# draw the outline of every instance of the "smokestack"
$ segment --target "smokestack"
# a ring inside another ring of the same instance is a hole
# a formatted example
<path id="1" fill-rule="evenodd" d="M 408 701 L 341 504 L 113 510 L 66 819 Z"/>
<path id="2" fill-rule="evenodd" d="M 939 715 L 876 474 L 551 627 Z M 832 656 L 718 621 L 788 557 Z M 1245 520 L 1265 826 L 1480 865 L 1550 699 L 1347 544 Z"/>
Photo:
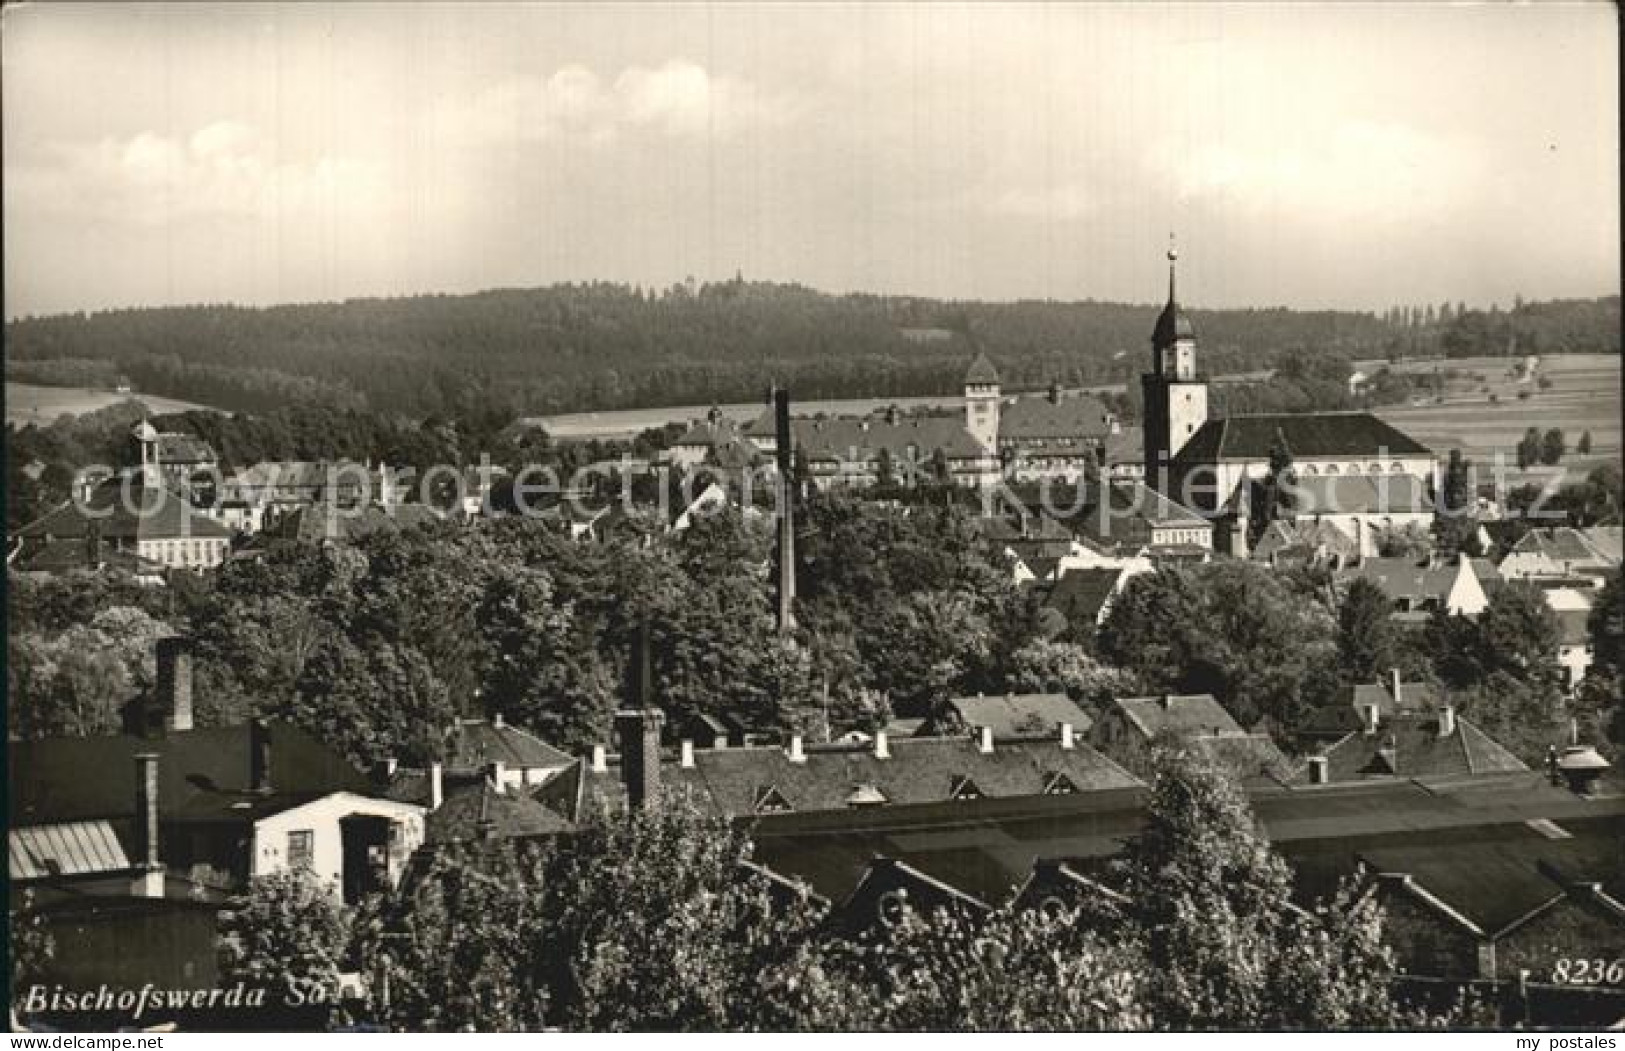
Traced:
<path id="1" fill-rule="evenodd" d="M 176 636 L 159 639 L 156 644 L 157 682 L 156 690 L 160 710 L 156 715 L 171 729 L 178 731 L 193 730 L 193 691 L 192 644 L 189 638 Z"/>
<path id="2" fill-rule="evenodd" d="M 695 767 L 694 750 L 694 742 L 689 739 L 683 739 L 680 743 L 680 768 L 685 769 L 691 769 Z"/>
<path id="3" fill-rule="evenodd" d="M 506 765 L 504 761 L 497 760 L 490 763 L 490 776 L 495 790 L 499 795 L 505 791 Z"/>
<path id="4" fill-rule="evenodd" d="M 504 716 L 500 711 L 493 714 L 492 724 L 495 729 L 503 729 L 505 725 L 504 720 Z"/>
<path id="5" fill-rule="evenodd" d="M 630 809 L 634 811 L 650 811 L 658 806 L 660 794 L 660 733 L 663 714 L 657 710 L 647 709 L 617 711 L 615 722 L 620 744 L 622 770 Z"/>
<path id="6" fill-rule="evenodd" d="M 803 735 L 796 733 L 791 736 L 788 754 L 788 761 L 792 763 L 805 763 L 806 759 L 804 749 Z"/>
<path id="7" fill-rule="evenodd" d="M 430 764 L 429 772 L 429 784 L 430 794 L 429 807 L 431 811 L 438 810 L 444 801 L 443 780 L 443 765 L 437 761 Z"/>
<path id="8" fill-rule="evenodd" d="M 1062 722 L 1059 728 L 1060 747 L 1064 750 L 1071 750 L 1075 749 L 1075 734 L 1074 725 L 1069 722 Z"/>
<path id="9" fill-rule="evenodd" d="M 1322 785 L 1329 782 L 1329 761 L 1327 756 L 1317 755 L 1309 758 L 1308 762 L 1309 782 L 1313 785 Z"/>
<path id="10" fill-rule="evenodd" d="M 605 746 L 601 744 L 595 744 L 592 749 L 590 764 L 590 770 L 595 773 L 602 773 L 607 772 L 607 751 Z"/>
<path id="11" fill-rule="evenodd" d="M 875 734 L 874 741 L 874 756 L 878 759 L 890 759 L 889 745 L 887 735 L 885 731 L 879 731 Z"/>
<path id="12" fill-rule="evenodd" d="M 1439 734 L 1442 739 L 1452 736 L 1456 729 L 1456 722 L 1454 709 L 1452 705 L 1446 704 L 1439 711 Z"/>
<path id="13" fill-rule="evenodd" d="M 151 753 L 141 753 L 134 757 L 136 765 L 135 829 L 136 851 L 135 866 L 139 871 L 132 889 L 135 896 L 162 897 L 164 893 L 163 867 L 160 858 L 160 840 L 158 806 L 158 771 L 159 755 Z"/>
<path id="14" fill-rule="evenodd" d="M 1402 697 L 1402 685 L 1401 670 L 1394 667 L 1391 671 L 1391 694 L 1393 698 L 1396 709 L 1401 705 Z"/>
<path id="15" fill-rule="evenodd" d="M 780 634 L 786 634 L 795 628 L 793 606 L 795 591 L 794 508 L 796 487 L 793 475 L 793 459 L 789 391 L 777 389 L 773 393 L 779 482 L 777 628 Z"/>
<path id="16" fill-rule="evenodd" d="M 263 720 L 256 718 L 250 721 L 250 780 L 252 791 L 268 795 L 272 790 L 272 760 L 271 737 L 269 728 Z"/>
<path id="17" fill-rule="evenodd" d="M 994 740 L 993 729 L 988 726 L 982 726 L 979 730 L 979 738 L 978 749 L 981 754 L 992 754 L 994 751 Z"/>

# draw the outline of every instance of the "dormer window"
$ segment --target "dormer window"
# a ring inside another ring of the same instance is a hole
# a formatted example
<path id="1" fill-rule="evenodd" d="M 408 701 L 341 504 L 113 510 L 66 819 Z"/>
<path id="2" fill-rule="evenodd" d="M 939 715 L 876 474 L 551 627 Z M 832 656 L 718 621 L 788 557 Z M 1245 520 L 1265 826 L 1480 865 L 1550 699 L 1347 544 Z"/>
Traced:
<path id="1" fill-rule="evenodd" d="M 985 797 L 982 792 L 971 778 L 965 775 L 956 775 L 951 784 L 949 798 L 955 800 L 977 800 Z"/>
<path id="2" fill-rule="evenodd" d="M 1073 795 L 1078 793 L 1077 787 L 1064 773 L 1056 772 L 1049 776 L 1043 788 L 1043 795 L 1056 796 Z"/>
<path id="3" fill-rule="evenodd" d="M 849 807 L 864 807 L 885 805 L 889 803 L 889 798 L 872 783 L 859 783 L 854 786 L 846 801 Z"/>
<path id="4" fill-rule="evenodd" d="M 755 813 L 779 813 L 788 812 L 793 809 L 783 795 L 774 785 L 758 787 L 755 796 L 754 809 Z"/>

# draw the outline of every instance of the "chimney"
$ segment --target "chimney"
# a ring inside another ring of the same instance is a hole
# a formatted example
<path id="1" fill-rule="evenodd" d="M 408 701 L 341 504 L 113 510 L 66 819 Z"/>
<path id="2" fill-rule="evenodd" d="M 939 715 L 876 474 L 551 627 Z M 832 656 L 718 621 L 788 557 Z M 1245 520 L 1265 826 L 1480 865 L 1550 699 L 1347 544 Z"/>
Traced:
<path id="1" fill-rule="evenodd" d="M 792 432 L 790 424 L 789 391 L 774 390 L 774 403 L 779 483 L 778 546 L 777 628 L 780 634 L 787 634 L 795 628 L 793 605 L 796 590 L 795 571 L 794 518 L 795 481 L 793 474 Z"/>
<path id="2" fill-rule="evenodd" d="M 193 693 L 192 646 L 190 638 L 175 636 L 158 639 L 156 646 L 157 682 L 156 688 L 159 711 L 154 717 L 162 720 L 169 729 L 187 731 L 193 729 Z"/>
<path id="3" fill-rule="evenodd" d="M 250 780 L 252 791 L 268 795 L 272 790 L 272 754 L 270 729 L 264 721 L 258 718 L 250 720 Z"/>
<path id="4" fill-rule="evenodd" d="M 1321 754 L 1309 757 L 1308 764 L 1309 782 L 1313 785 L 1320 785 L 1327 784 L 1329 780 L 1329 758 Z"/>
<path id="5" fill-rule="evenodd" d="M 1452 705 L 1446 704 L 1439 710 L 1439 734 L 1441 738 L 1447 738 L 1453 735 L 1456 729 L 1456 722 L 1454 709 Z"/>
<path id="6" fill-rule="evenodd" d="M 1394 667 L 1391 671 L 1391 693 L 1396 709 L 1400 706 L 1402 699 L 1402 683 L 1401 670 Z"/>
<path id="7" fill-rule="evenodd" d="M 444 801 L 443 780 L 443 765 L 437 761 L 430 764 L 429 779 L 430 796 L 429 807 L 431 811 L 438 810 Z"/>
<path id="8" fill-rule="evenodd" d="M 889 748 L 887 735 L 885 731 L 878 731 L 875 735 L 873 744 L 874 746 L 874 756 L 878 759 L 887 759 L 891 758 Z"/>
<path id="9" fill-rule="evenodd" d="M 1064 750 L 1073 750 L 1075 747 L 1075 736 L 1074 725 L 1069 722 L 1060 723 L 1059 732 L 1060 748 Z"/>
<path id="10" fill-rule="evenodd" d="M 1362 706 L 1363 722 L 1363 732 L 1368 735 L 1373 735 L 1377 732 L 1380 721 L 1380 706 L 1375 702 L 1368 702 Z"/>
<path id="11" fill-rule="evenodd" d="M 499 795 L 505 791 L 506 765 L 504 761 L 496 760 L 490 764 L 490 776 L 495 790 Z"/>
<path id="12" fill-rule="evenodd" d="M 627 792 L 630 810 L 649 811 L 657 807 L 660 796 L 660 739 L 663 713 L 651 708 L 620 710 L 615 718 L 621 753 L 622 773 Z"/>
<path id="13" fill-rule="evenodd" d="M 140 872 L 134 890 L 136 896 L 163 897 L 163 865 L 160 860 L 160 839 L 158 809 L 158 771 L 159 755 L 152 753 L 140 753 L 135 756 L 136 770 L 136 856 L 135 865 Z"/>
<path id="14" fill-rule="evenodd" d="M 992 754 L 994 751 L 994 740 L 993 729 L 988 726 L 983 726 L 979 728 L 979 738 L 978 749 L 981 754 Z"/>
<path id="15" fill-rule="evenodd" d="M 791 735 L 788 756 L 788 761 L 792 763 L 805 763 L 806 759 L 804 751 L 803 736 L 799 733 Z"/>
<path id="16" fill-rule="evenodd" d="M 497 729 L 503 729 L 505 725 L 503 715 L 500 711 L 493 714 L 492 726 Z"/>
<path id="17" fill-rule="evenodd" d="M 693 769 L 695 766 L 694 751 L 694 742 L 689 739 L 683 739 L 680 743 L 680 767 L 683 769 Z"/>
<path id="18" fill-rule="evenodd" d="M 590 770 L 595 773 L 602 773 L 607 772 L 607 751 L 605 746 L 601 744 L 595 744 L 592 749 L 590 764 Z"/>
<path id="19" fill-rule="evenodd" d="M 1164 693 L 1159 700 L 1164 711 L 1171 710 L 1173 703 L 1173 695 Z"/>

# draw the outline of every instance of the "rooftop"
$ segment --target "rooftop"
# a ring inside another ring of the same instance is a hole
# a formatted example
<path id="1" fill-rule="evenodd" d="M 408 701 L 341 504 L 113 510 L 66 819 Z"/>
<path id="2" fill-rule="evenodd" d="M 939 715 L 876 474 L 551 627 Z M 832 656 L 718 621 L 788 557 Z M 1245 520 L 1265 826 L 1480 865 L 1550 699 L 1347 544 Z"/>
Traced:
<path id="1" fill-rule="evenodd" d="M 1390 457 L 1432 457 L 1431 450 L 1369 412 L 1324 412 L 1311 414 L 1267 414 L 1234 416 L 1211 419 L 1201 426 L 1175 457 L 1177 464 L 1197 464 L 1237 460 L 1250 461 L 1267 460 L 1281 437 L 1296 460 L 1368 458 L 1376 463 L 1379 452 L 1384 462 Z"/>

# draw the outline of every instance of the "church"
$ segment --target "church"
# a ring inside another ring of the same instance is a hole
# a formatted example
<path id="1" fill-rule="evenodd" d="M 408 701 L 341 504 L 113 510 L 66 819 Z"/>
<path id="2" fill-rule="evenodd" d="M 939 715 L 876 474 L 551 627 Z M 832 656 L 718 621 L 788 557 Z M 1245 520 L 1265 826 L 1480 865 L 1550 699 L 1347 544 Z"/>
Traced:
<path id="1" fill-rule="evenodd" d="M 1301 491 L 1296 509 L 1298 520 L 1323 520 L 1350 534 L 1365 555 L 1374 553 L 1374 537 L 1381 529 L 1410 524 L 1426 526 L 1432 522 L 1430 494 L 1436 490 L 1439 467 L 1433 451 L 1369 412 L 1355 411 L 1210 417 L 1208 384 L 1198 372 L 1196 330 L 1178 303 L 1175 270 L 1178 252 L 1169 249 L 1169 296 L 1153 330 L 1151 370 L 1141 377 L 1144 400 L 1144 462 L 1147 483 L 1176 502 L 1214 518 L 1221 540 L 1218 549 L 1245 556 L 1244 543 L 1249 483 L 1266 478 L 1276 449 L 1289 452 Z"/>

